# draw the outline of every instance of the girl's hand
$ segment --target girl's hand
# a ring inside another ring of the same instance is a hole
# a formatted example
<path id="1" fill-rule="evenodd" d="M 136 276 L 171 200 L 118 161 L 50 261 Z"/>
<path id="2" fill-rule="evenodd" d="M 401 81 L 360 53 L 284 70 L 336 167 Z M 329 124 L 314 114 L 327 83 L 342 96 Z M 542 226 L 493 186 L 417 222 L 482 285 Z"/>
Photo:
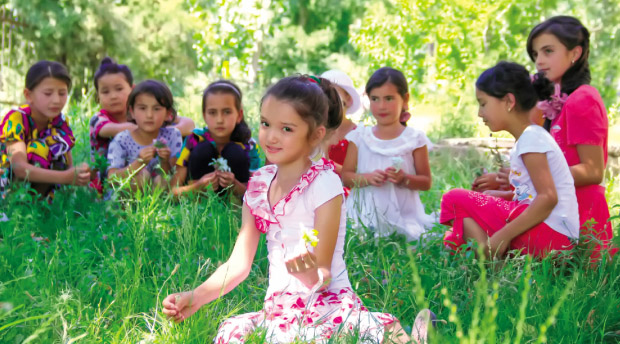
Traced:
<path id="1" fill-rule="evenodd" d="M 78 166 L 74 166 L 67 170 L 67 174 L 70 175 L 71 180 L 70 184 L 74 185 L 83 186 L 87 185 L 90 181 L 91 177 L 90 168 L 87 163 L 83 163 Z"/>
<path id="2" fill-rule="evenodd" d="M 492 235 L 489 239 L 488 248 L 490 251 L 490 258 L 496 258 L 494 257 L 500 258 L 504 256 L 510 244 L 510 239 L 503 235 L 501 230 Z"/>
<path id="3" fill-rule="evenodd" d="M 480 176 L 475 179 L 472 185 L 472 190 L 474 191 L 483 192 L 489 190 L 497 190 L 500 185 L 497 180 L 499 175 L 495 173 L 487 173 Z"/>
<path id="4" fill-rule="evenodd" d="M 216 172 L 215 171 L 210 173 L 209 173 L 202 176 L 198 181 L 199 184 L 205 187 L 209 185 L 213 185 L 213 189 L 217 190 L 219 185 L 219 178 Z"/>
<path id="5" fill-rule="evenodd" d="M 163 161 L 169 161 L 171 155 L 171 151 L 169 147 L 165 146 L 167 147 L 160 148 L 156 148 L 156 153 L 162 160 Z"/>
<path id="6" fill-rule="evenodd" d="M 176 293 L 167 296 L 162 302 L 163 306 L 163 313 L 173 320 L 177 323 L 181 322 L 188 318 L 196 312 L 200 307 L 197 302 L 194 302 L 194 291 L 188 291 L 186 292 Z"/>
<path id="7" fill-rule="evenodd" d="M 235 180 L 235 178 L 234 173 L 230 172 L 216 171 L 217 176 L 218 180 L 219 186 L 223 188 L 229 187 L 229 186 L 234 184 Z"/>
<path id="8" fill-rule="evenodd" d="M 496 181 L 499 185 L 499 188 L 502 189 L 506 190 L 510 190 L 509 173 L 510 175 L 510 167 L 503 167 L 498 170 Z"/>
<path id="9" fill-rule="evenodd" d="M 387 175 L 385 171 L 381 170 L 378 169 L 370 173 L 367 173 L 363 174 L 364 179 L 365 178 L 369 185 L 375 186 L 379 187 L 383 185 L 387 179 Z"/>
<path id="10" fill-rule="evenodd" d="M 144 164 L 148 164 L 155 156 L 156 152 L 156 148 L 152 146 L 149 146 L 144 148 L 139 152 L 138 157 Z"/>
<path id="11" fill-rule="evenodd" d="M 318 275 L 317 258 L 312 252 L 306 251 L 306 252 L 285 262 L 286 267 L 288 272 L 303 283 L 307 288 L 313 288 L 319 280 Z M 323 274 L 323 280 L 324 278 L 322 288 L 330 283 L 326 283 L 327 277 L 331 277 L 328 270 L 327 272 L 327 276 L 325 274 L 327 269 L 321 269 Z"/>
<path id="12" fill-rule="evenodd" d="M 402 184 L 406 177 L 405 172 L 401 169 L 397 169 L 393 167 L 388 167 L 385 171 L 387 179 L 387 181 L 399 186 Z"/>

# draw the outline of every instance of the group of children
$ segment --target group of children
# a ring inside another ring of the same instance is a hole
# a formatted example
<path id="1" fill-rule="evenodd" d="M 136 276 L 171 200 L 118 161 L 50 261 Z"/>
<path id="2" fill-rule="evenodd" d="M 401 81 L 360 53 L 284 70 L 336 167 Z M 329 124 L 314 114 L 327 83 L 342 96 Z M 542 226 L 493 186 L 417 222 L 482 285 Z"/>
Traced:
<path id="1" fill-rule="evenodd" d="M 407 126 L 409 94 L 406 78 L 400 71 L 387 67 L 377 70 L 365 85 L 375 126 L 358 126 L 344 115 L 360 108 L 360 99 L 350 78 L 340 71 L 330 71 L 320 76 L 295 76 L 284 78 L 268 89 L 261 101 L 258 140 L 268 164 L 261 168 L 257 146 L 244 119 L 241 90 L 231 81 L 220 80 L 208 85 L 202 97 L 202 112 L 206 127 L 196 130 L 191 120 L 176 115 L 171 91 L 162 83 L 149 79 L 134 86 L 130 69 L 105 58 L 94 78 L 101 110 L 89 122 L 93 158 L 107 156 L 108 167 L 94 175 L 86 163 L 75 167 L 70 152 L 75 140 L 62 111 L 71 83 L 66 69 L 57 62 L 40 61 L 29 70 L 24 93 L 28 104 L 7 113 L 0 126 L 4 186 L 9 178 L 28 180 L 41 194 L 49 193 L 55 184 L 100 185 L 105 178 L 128 178 L 135 189 L 151 183 L 167 187 L 176 195 L 200 189 L 227 190 L 243 198 L 242 225 L 230 258 L 195 290 L 170 295 L 163 300 L 164 313 L 181 322 L 204 305 L 231 291 L 249 275 L 261 234 L 266 234 L 269 264 L 269 283 L 262 311 L 232 317 L 220 325 L 216 343 L 243 342 L 245 336 L 259 327 L 266 329 L 268 342 L 323 341 L 349 331 L 368 341 L 423 342 L 430 312 L 422 312 L 408 335 L 393 315 L 368 311 L 351 288 L 343 255 L 347 217 L 381 235 L 396 231 L 414 240 L 436 221 L 424 211 L 418 192 L 430 189 L 432 181 L 428 155 L 431 144 L 423 131 Z M 475 240 L 489 256 L 502 256 L 510 248 L 541 257 L 554 250 L 569 250 L 586 233 L 602 252 L 611 240 L 611 227 L 602 182 L 607 156 L 607 119 L 605 107 L 596 89 L 589 85 L 589 32 L 576 18 L 555 16 L 533 28 L 526 48 L 538 71 L 533 77 L 522 65 L 503 61 L 482 73 L 475 84 L 480 116 L 492 131 L 506 130 L 517 140 L 510 154 L 509 178 L 493 173 L 474 181 L 477 191 L 457 189 L 444 194 L 438 222 L 451 227 L 444 239 L 446 246 L 457 249 L 469 239 Z M 541 108 L 544 114 L 544 128 L 534 123 Z M 161 176 L 172 173 L 169 183 Z"/>

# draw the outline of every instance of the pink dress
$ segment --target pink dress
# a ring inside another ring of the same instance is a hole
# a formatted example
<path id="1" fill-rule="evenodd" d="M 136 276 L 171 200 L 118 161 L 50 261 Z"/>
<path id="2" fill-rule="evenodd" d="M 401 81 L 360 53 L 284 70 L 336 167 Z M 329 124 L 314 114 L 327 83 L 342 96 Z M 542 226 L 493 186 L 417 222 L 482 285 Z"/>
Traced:
<path id="1" fill-rule="evenodd" d="M 603 148 L 605 167 L 607 162 L 608 140 L 608 120 L 605 106 L 598 92 L 594 87 L 587 85 L 582 85 L 569 96 L 560 113 L 551 123 L 550 132 L 560 147 L 570 167 L 580 163 L 580 159 L 577 150 L 577 145 L 597 145 Z M 608 205 L 605 196 L 605 188 L 601 185 L 588 185 L 576 187 L 576 193 L 579 209 L 581 228 L 581 235 L 593 235 L 604 244 L 598 245 L 593 257 L 598 257 L 601 249 L 606 249 L 613 236 L 611 224 L 608 220 L 610 216 Z M 591 224 L 593 219 L 595 222 L 589 231 L 587 222 Z"/>
<path id="2" fill-rule="evenodd" d="M 339 176 L 333 172 L 333 164 L 321 158 L 301 177 L 299 182 L 286 196 L 271 207 L 268 200 L 268 189 L 277 172 L 277 165 L 268 165 L 255 172 L 249 182 L 245 196 L 245 202 L 254 216 L 257 229 L 266 234 L 269 265 L 269 284 L 264 302 L 263 310 L 232 317 L 221 323 L 215 343 L 242 343 L 246 335 L 258 329 L 265 330 L 265 343 L 289 343 L 294 341 L 324 343 L 342 334 L 351 332 L 358 333 L 360 342 L 378 343 L 383 340 L 385 327 L 394 323 L 396 319 L 390 314 L 369 312 L 352 289 L 343 257 L 346 227 L 345 207 L 343 203 L 339 231 L 331 267 L 333 279 L 325 292 L 314 293 L 293 276 L 288 273 L 284 261 L 300 253 L 306 245 L 302 238 L 301 226 L 310 229 L 314 228 L 314 212 L 319 206 L 344 192 Z"/>

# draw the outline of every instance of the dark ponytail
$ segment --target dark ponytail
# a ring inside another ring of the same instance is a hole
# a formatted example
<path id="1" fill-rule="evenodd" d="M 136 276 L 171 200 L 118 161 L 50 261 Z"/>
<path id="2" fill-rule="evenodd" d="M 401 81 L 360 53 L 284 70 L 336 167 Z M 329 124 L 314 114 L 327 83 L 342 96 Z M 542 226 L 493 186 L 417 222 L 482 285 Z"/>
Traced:
<path id="1" fill-rule="evenodd" d="M 476 88 L 491 96 L 500 99 L 510 93 L 514 95 L 516 103 L 517 110 L 522 111 L 528 111 L 535 107 L 538 101 L 547 99 L 552 95 L 554 87 L 552 83 L 540 73 L 534 76 L 533 82 L 529 73 L 525 67 L 516 63 L 501 61 L 495 66 L 484 71 L 479 77 L 476 82 Z"/>
<path id="2" fill-rule="evenodd" d="M 268 90 L 261 100 L 261 105 L 267 97 L 272 96 L 278 100 L 286 102 L 292 106 L 299 115 L 309 126 L 309 136 L 319 126 L 325 126 L 327 130 L 337 128 L 341 123 L 343 119 L 343 110 L 339 95 L 333 83 L 326 79 L 318 77 L 305 75 L 285 77 L 279 81 Z"/>
<path id="3" fill-rule="evenodd" d="M 96 90 L 98 91 L 98 82 L 101 77 L 107 74 L 113 74 L 120 73 L 124 75 L 126 80 L 131 87 L 133 84 L 133 78 L 131 70 L 126 65 L 118 64 L 110 57 L 106 57 L 102 59 L 102 60 L 98 69 L 94 75 L 94 85 Z"/>

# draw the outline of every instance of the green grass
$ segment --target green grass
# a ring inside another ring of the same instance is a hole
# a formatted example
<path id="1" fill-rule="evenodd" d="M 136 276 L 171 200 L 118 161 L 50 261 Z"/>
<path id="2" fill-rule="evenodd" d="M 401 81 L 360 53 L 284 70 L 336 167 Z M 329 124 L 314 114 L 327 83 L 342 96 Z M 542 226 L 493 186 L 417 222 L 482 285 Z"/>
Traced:
<path id="1" fill-rule="evenodd" d="M 212 341 L 220 322 L 232 315 L 260 310 L 267 286 L 268 265 L 264 239 L 260 244 L 250 277 L 228 295 L 204 307 L 193 317 L 181 324 L 170 323 L 161 314 L 161 300 L 169 293 L 195 287 L 228 258 L 240 224 L 239 207 L 211 197 L 192 197 L 177 201 L 157 191 L 137 195 L 132 199 L 101 201 L 87 189 L 65 187 L 60 190 L 51 204 L 33 198 L 26 188 L 17 189 L 0 206 L 11 220 L 0 224 L 0 342 L 5 343 L 138 343 L 203 343 Z M 577 250 L 569 257 L 539 260 L 518 257 L 499 262 L 487 262 L 476 259 L 472 250 L 453 256 L 442 247 L 440 234 L 446 229 L 439 225 L 419 242 L 408 243 L 400 236 L 375 239 L 371 233 L 349 231 L 345 250 L 351 284 L 369 309 L 395 314 L 409 328 L 420 308 L 429 307 L 448 324 L 440 325 L 431 343 L 615 343 L 620 341 L 620 258 L 590 268 L 585 252 Z M 457 159 L 446 152 L 431 152 L 434 187 L 421 195 L 428 212 L 437 210 L 443 192 L 455 187 L 467 187 L 480 165 L 490 166 L 490 159 L 471 151 Z M 78 142 L 75 155 L 77 161 L 85 161 L 88 155 L 87 124 L 93 106 L 85 102 L 72 105 L 69 113 Z M 262 343 L 261 334 L 256 333 L 250 342 Z M 356 343 L 355 337 L 341 339 L 344 343 Z M 607 189 L 616 191 L 615 178 Z"/>

